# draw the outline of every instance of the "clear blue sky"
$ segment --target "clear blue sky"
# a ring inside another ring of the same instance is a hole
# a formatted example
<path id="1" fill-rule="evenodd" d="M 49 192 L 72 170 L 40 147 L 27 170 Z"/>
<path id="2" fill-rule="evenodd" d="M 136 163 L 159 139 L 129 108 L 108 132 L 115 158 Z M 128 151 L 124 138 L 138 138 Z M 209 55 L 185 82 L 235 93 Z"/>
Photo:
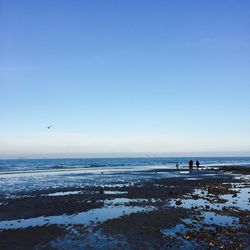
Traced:
<path id="1" fill-rule="evenodd" d="M 0 0 L 0 157 L 37 156 L 77 156 L 111 154 L 149 154 L 178 155 L 185 154 L 250 155 L 250 1 L 246 0 L 149 0 L 87 0 L 44 0 L 40 1 L 12 0 Z M 54 124 L 51 130 L 46 130 L 46 125 Z"/>

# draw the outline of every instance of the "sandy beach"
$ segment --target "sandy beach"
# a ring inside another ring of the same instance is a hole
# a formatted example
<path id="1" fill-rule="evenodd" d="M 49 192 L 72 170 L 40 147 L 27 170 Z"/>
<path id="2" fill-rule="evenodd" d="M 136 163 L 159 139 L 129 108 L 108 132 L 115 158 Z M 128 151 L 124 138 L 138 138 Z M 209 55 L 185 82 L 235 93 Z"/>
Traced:
<path id="1" fill-rule="evenodd" d="M 179 175 L 167 178 L 160 174 L 168 171 L 161 168 L 148 171 L 149 178 L 141 179 L 142 172 L 136 174 L 139 179 L 132 181 L 119 181 L 102 184 L 87 185 L 83 187 L 52 188 L 22 192 L 14 195 L 2 193 L 0 197 L 0 249 L 249 249 L 250 199 L 250 168 L 242 166 L 218 167 L 214 166 L 209 168 L 190 171 L 184 170 L 180 171 L 172 170 Z M 155 179 L 155 175 L 161 175 Z"/>

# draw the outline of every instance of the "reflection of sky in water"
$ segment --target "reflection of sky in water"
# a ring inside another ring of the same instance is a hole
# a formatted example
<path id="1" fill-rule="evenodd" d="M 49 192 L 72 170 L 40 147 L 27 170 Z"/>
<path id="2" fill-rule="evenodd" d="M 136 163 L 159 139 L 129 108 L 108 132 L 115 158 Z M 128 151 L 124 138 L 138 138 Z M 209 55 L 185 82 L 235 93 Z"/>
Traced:
<path id="1" fill-rule="evenodd" d="M 238 222 L 238 218 L 232 216 L 222 215 L 216 214 L 212 212 L 204 212 L 200 215 L 204 217 L 202 220 L 203 223 L 208 225 L 208 228 L 211 228 L 212 225 L 223 226 L 229 226 L 233 224 L 235 221 L 236 223 Z M 192 230 L 194 230 L 198 231 L 202 228 L 201 224 L 194 224 L 192 219 L 187 218 L 189 219 L 184 219 L 183 218 L 182 223 L 178 224 L 172 228 L 162 229 L 161 232 L 162 233 L 167 236 L 173 236 L 177 234 L 175 233 L 182 233 L 184 232 L 189 228 L 185 225 L 189 224 L 192 224 L 193 226 Z"/>
<path id="2" fill-rule="evenodd" d="M 119 204 L 119 205 L 123 205 L 131 202 L 135 202 L 137 203 L 149 201 L 146 199 L 138 199 L 122 198 L 116 198 L 114 199 L 109 199 L 111 200 L 107 199 L 104 202 L 104 204 L 107 206 L 111 206 L 109 205 L 115 206 Z"/>
<path id="3" fill-rule="evenodd" d="M 52 196 L 50 197 L 57 196 L 63 196 L 75 194 L 79 194 L 82 192 L 80 191 L 70 191 L 66 192 L 60 192 L 50 193 L 43 196 Z"/>
<path id="4" fill-rule="evenodd" d="M 180 207 L 181 205 L 181 207 L 189 209 L 196 206 L 200 208 L 204 208 L 209 205 L 209 209 L 215 209 L 220 210 L 224 207 L 231 207 L 229 206 L 237 207 L 237 209 L 245 210 L 249 210 L 250 206 L 250 188 L 244 187 L 240 187 L 242 188 L 233 188 L 232 190 L 238 192 L 236 196 L 232 194 L 219 195 L 220 200 L 225 198 L 226 202 L 222 203 L 215 202 L 217 201 L 212 198 L 216 198 L 216 196 L 211 196 L 209 200 L 203 198 L 209 194 L 206 190 L 198 189 L 194 190 L 194 194 L 197 194 L 199 197 L 199 199 L 186 198 L 181 200 L 182 204 L 179 206 L 175 205 L 176 200 L 172 200 L 170 203 L 171 206 Z"/>
<path id="5" fill-rule="evenodd" d="M 240 209 L 245 210 L 249 210 L 250 208 L 250 188 L 236 188 L 232 190 L 238 191 L 237 196 L 233 196 L 232 194 L 221 195 L 220 197 L 224 199 L 228 200 L 225 204 L 225 206 L 235 206 Z"/>
<path id="6" fill-rule="evenodd" d="M 183 224 L 178 224 L 174 227 L 169 229 L 162 229 L 159 231 L 163 234 L 167 236 L 173 236 L 177 233 L 182 233 L 186 230 L 186 226 Z"/>
<path id="7" fill-rule="evenodd" d="M 231 189 L 239 192 L 235 196 L 232 194 L 219 195 L 219 198 L 227 200 L 225 203 L 218 203 L 213 199 L 210 201 L 204 199 L 208 194 L 207 190 L 198 189 L 194 190 L 194 194 L 199 195 L 199 199 L 185 198 L 181 200 L 182 204 L 178 206 L 176 205 L 175 200 L 170 201 L 170 205 L 176 207 L 180 207 L 189 209 L 196 206 L 200 209 L 200 217 L 202 224 L 193 222 L 197 221 L 190 218 L 181 220 L 183 222 L 175 226 L 160 230 L 164 235 L 169 236 L 173 236 L 177 233 L 182 233 L 190 229 L 185 225 L 192 224 L 193 228 L 190 230 L 200 230 L 203 224 L 206 224 L 208 229 L 212 229 L 214 225 L 223 226 L 239 225 L 239 218 L 233 216 L 217 214 L 218 213 L 207 211 L 201 211 L 208 205 L 208 209 L 222 210 L 223 207 L 230 207 L 232 206 L 238 209 L 243 210 L 250 210 L 250 187 L 245 187 L 241 184 L 238 185 L 238 187 Z"/>
<path id="8" fill-rule="evenodd" d="M 103 222 L 107 220 L 119 217 L 127 214 L 144 211 L 152 210 L 152 207 L 127 206 L 109 206 L 111 207 L 106 207 L 93 209 L 86 212 L 83 212 L 71 215 L 47 216 L 48 217 L 43 216 L 34 218 L 16 220 L 4 221 L 0 221 L 0 229 L 10 229 L 23 228 L 48 225 L 54 224 L 61 225 L 79 224 L 86 225 L 93 225 L 99 222 Z"/>
<path id="9" fill-rule="evenodd" d="M 120 191 L 104 191 L 104 194 L 110 194 L 108 195 L 119 194 L 126 194 L 129 192 L 125 191 L 124 192 Z"/>
<path id="10" fill-rule="evenodd" d="M 181 207 L 189 209 L 195 206 L 200 207 L 206 207 L 204 206 L 209 205 L 211 209 L 212 208 L 217 209 L 222 209 L 223 205 L 223 204 L 212 203 L 206 200 L 202 199 L 196 199 L 198 200 L 190 199 L 184 199 L 186 200 L 181 200 L 182 202 Z M 171 201 L 171 205 L 176 207 L 180 207 L 175 204 L 175 201 Z"/>
<path id="11" fill-rule="evenodd" d="M 232 225 L 232 224 L 234 221 L 238 222 L 238 218 L 231 216 L 216 214 L 212 212 L 203 212 L 202 214 L 204 217 L 203 222 L 206 224 L 213 224 L 221 226 L 227 226 Z"/>

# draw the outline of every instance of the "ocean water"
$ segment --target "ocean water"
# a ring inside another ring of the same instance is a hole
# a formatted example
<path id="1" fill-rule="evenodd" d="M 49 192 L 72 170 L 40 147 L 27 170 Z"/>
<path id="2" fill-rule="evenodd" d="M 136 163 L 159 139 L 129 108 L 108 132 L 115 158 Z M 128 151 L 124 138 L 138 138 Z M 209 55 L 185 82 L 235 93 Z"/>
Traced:
<path id="1" fill-rule="evenodd" d="M 152 166 L 157 166 L 174 167 L 177 162 L 182 165 L 186 165 L 191 158 L 195 163 L 196 159 L 200 161 L 201 165 L 207 166 L 218 165 L 250 165 L 250 157 L 199 157 L 195 158 L 181 157 L 146 157 L 144 158 L 90 158 L 68 159 L 27 159 L 5 160 L 0 160 L 0 172 L 24 171 L 45 170 L 51 170 L 55 169 L 60 170 L 66 169 L 89 168 L 117 168 L 128 167 L 136 169 L 142 169 L 149 168 Z"/>
<path id="2" fill-rule="evenodd" d="M 17 195 L 21 193 L 23 194 L 32 191 L 52 189 L 70 189 L 81 188 L 90 185 L 102 185 L 113 184 L 132 183 L 140 180 L 153 178 L 172 177 L 182 174 L 187 174 L 188 177 L 187 171 L 176 172 L 175 165 L 178 161 L 181 169 L 185 170 L 190 159 L 186 157 L 173 157 L 169 158 L 159 157 L 149 157 L 147 158 L 96 158 L 74 159 L 30 159 L 8 160 L 0 160 L 0 195 L 8 196 L 13 194 Z M 202 166 L 237 165 L 246 165 L 250 166 L 250 157 L 199 157 L 197 158 L 192 158 L 194 162 L 198 159 Z M 170 170 L 164 172 L 156 171 L 160 169 Z"/>

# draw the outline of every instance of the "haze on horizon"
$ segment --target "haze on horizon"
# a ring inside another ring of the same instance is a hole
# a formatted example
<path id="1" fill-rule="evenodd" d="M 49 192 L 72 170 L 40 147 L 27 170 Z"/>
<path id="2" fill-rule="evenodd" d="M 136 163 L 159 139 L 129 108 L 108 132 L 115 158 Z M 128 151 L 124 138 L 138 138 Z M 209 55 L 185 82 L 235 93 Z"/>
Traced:
<path id="1" fill-rule="evenodd" d="M 100 1 L 61 1 L 0 0 L 0 158 L 35 157 L 131 156 L 181 156 L 185 155 L 250 156 L 250 2 L 246 0 L 174 1 L 154 0 Z M 55 125 L 50 129 L 45 128 L 51 124 Z"/>

